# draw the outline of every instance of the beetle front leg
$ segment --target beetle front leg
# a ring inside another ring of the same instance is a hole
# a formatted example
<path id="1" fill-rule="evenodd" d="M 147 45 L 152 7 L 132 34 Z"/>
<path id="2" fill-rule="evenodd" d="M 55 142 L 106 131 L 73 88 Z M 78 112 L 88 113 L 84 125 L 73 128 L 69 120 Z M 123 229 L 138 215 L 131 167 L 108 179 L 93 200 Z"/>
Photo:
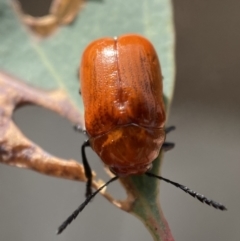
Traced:
<path id="1" fill-rule="evenodd" d="M 91 189 L 92 181 L 92 171 L 87 159 L 85 151 L 85 148 L 90 146 L 90 144 L 89 140 L 88 140 L 84 142 L 81 148 L 81 152 L 83 165 L 84 167 L 85 175 L 87 179 L 86 186 L 86 191 L 85 196 L 88 197 L 92 194 L 92 187 Z"/>

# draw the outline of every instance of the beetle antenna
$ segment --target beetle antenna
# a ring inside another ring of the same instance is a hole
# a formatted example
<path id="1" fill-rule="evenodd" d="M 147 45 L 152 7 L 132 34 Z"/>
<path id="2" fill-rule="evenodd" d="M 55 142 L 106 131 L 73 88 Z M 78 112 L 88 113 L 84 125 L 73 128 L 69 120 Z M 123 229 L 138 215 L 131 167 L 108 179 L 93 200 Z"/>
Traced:
<path id="1" fill-rule="evenodd" d="M 85 201 L 69 216 L 59 227 L 56 233 L 58 234 L 62 233 L 65 229 L 78 215 L 85 207 L 96 195 L 97 194 L 105 187 L 112 182 L 118 179 L 120 177 L 116 176 L 112 178 L 98 189 L 85 199 Z"/>
<path id="2" fill-rule="evenodd" d="M 173 185 L 194 197 L 195 198 L 196 198 L 203 203 L 207 203 L 206 204 L 215 208 L 223 211 L 228 209 L 225 206 L 220 203 L 214 201 L 205 197 L 205 196 L 194 191 L 185 186 L 167 179 L 160 176 L 158 176 L 152 173 L 146 172 L 145 174 L 148 176 L 157 178 Z"/>

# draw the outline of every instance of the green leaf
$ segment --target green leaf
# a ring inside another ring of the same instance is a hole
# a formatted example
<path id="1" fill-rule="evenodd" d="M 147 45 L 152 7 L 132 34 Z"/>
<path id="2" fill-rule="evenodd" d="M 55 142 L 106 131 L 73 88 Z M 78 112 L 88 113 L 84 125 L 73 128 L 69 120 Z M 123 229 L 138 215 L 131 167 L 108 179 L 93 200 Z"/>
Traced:
<path id="1" fill-rule="evenodd" d="M 78 93 L 79 85 L 77 77 L 77 72 L 82 52 L 89 42 L 97 38 L 105 36 L 116 36 L 127 33 L 138 33 L 148 38 L 154 45 L 159 55 L 164 79 L 164 98 L 167 111 L 169 108 L 173 94 L 175 70 L 174 61 L 174 41 L 173 18 L 172 8 L 170 0 L 132 0 L 124 1 L 118 0 L 88 1 L 73 24 L 59 28 L 52 36 L 42 40 L 40 40 L 30 35 L 30 31 L 19 20 L 19 18 L 13 10 L 7 0 L 0 0 L 0 68 L 17 76 L 29 84 L 46 89 L 61 89 L 65 90 L 70 100 L 83 112 L 83 105 Z M 173 240 L 170 232 L 161 210 L 159 203 L 159 181 L 145 176 L 134 176 L 124 180 L 124 186 L 130 185 L 132 191 L 137 198 L 132 206 L 131 213 L 143 220 L 150 231 L 155 240 Z M 159 173 L 160 165 L 160 157 L 154 163 L 153 173 Z"/>

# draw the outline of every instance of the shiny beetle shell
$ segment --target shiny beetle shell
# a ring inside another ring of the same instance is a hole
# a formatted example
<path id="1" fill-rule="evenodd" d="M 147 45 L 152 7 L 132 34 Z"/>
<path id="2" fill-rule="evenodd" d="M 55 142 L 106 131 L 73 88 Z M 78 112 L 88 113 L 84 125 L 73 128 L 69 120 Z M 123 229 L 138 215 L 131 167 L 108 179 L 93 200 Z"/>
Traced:
<path id="1" fill-rule="evenodd" d="M 85 50 L 83 54 L 80 69 L 80 80 L 81 90 L 85 111 L 85 124 L 91 146 L 113 173 L 120 176 L 125 176 L 135 174 L 143 174 L 150 168 L 153 161 L 158 155 L 165 138 L 164 126 L 165 120 L 165 113 L 162 92 L 162 76 L 159 61 L 155 49 L 149 41 L 140 35 L 131 34 L 113 38 L 105 38 L 99 39 L 91 43 Z"/>

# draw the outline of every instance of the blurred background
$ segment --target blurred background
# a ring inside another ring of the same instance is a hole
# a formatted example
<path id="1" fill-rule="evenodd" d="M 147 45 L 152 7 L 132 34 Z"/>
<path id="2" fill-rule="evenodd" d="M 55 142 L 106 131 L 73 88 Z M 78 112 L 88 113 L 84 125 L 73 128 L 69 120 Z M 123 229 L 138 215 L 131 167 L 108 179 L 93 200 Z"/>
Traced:
<path id="1" fill-rule="evenodd" d="M 229 210 L 225 212 L 218 211 L 201 203 L 179 190 L 165 183 L 161 183 L 161 203 L 163 211 L 172 231 L 176 241 L 200 241 L 205 240 L 218 241 L 225 240 L 236 241 L 240 239 L 240 95 L 240 1 L 235 0 L 223 1 L 214 0 L 208 1 L 173 0 L 176 34 L 176 63 L 177 69 L 175 93 L 169 118 L 168 125 L 176 125 L 177 130 L 168 135 L 168 141 L 177 143 L 175 149 L 165 155 L 162 170 L 163 176 L 186 185 L 194 190 L 226 205 Z M 1 165 L 0 172 L 0 195 L 1 199 L 0 220 L 1 240 L 35 241 L 46 240 L 81 240 L 85 241 L 102 240 L 152 240 L 151 236 L 136 218 L 115 208 L 99 195 L 93 201 L 62 235 L 56 236 L 54 232 L 59 225 L 84 199 L 85 184 L 76 182 L 48 177 L 37 173 Z M 25 107 L 15 113 L 15 120 L 27 136 L 49 152 L 64 158 L 80 160 L 80 146 L 85 137 L 74 132 L 70 123 L 56 115 L 37 107 Z M 90 149 L 87 152 L 91 165 L 104 180 L 108 179 L 103 170 L 102 163 Z M 124 198 L 124 192 L 117 182 L 108 187 L 112 194 L 120 198 Z"/>

